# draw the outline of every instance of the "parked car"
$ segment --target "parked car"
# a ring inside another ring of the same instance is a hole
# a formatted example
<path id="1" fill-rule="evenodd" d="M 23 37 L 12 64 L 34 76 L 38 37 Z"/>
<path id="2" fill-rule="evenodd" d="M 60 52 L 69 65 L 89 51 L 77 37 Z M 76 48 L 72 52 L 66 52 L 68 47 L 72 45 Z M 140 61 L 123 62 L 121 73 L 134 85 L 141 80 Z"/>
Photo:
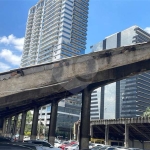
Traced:
<path id="1" fill-rule="evenodd" d="M 106 148 L 110 147 L 110 145 L 106 145 L 102 147 L 101 146 L 100 150 L 106 150 Z"/>
<path id="2" fill-rule="evenodd" d="M 31 148 L 21 145 L 17 145 L 12 143 L 0 143 L 0 150 L 36 150 Z"/>
<path id="3" fill-rule="evenodd" d="M 11 142 L 11 139 L 9 138 L 5 138 L 7 137 L 0 136 L 0 143 L 2 143 L 7 142 L 7 143 Z"/>
<path id="4" fill-rule="evenodd" d="M 62 144 L 58 147 L 61 148 L 63 150 L 65 149 L 65 147 L 72 145 L 68 142 L 70 141 L 66 141 L 62 142 Z"/>
<path id="5" fill-rule="evenodd" d="M 89 149 L 91 149 L 95 146 L 94 143 L 89 143 Z"/>
<path id="6" fill-rule="evenodd" d="M 65 148 L 64 150 L 79 150 L 79 145 L 78 144 L 74 144 L 66 147 Z"/>
<path id="7" fill-rule="evenodd" d="M 19 134 L 15 134 L 17 135 L 13 135 L 11 140 L 14 142 L 18 141 L 19 139 Z"/>
<path id="8" fill-rule="evenodd" d="M 96 143 L 94 143 L 94 146 L 100 146 L 101 147 L 106 146 L 104 144 Z"/>
<path id="9" fill-rule="evenodd" d="M 136 148 L 128 148 L 128 150 L 142 150 L 144 149 Z"/>
<path id="10" fill-rule="evenodd" d="M 55 145 L 53 146 L 58 148 L 62 143 L 60 141 L 56 140 L 55 140 L 54 144 Z"/>
<path id="11" fill-rule="evenodd" d="M 47 147 L 53 147 L 53 145 L 52 145 L 46 141 L 38 140 L 27 140 L 23 142 L 25 143 L 29 143 L 41 145 Z"/>
<path id="12" fill-rule="evenodd" d="M 24 141 L 29 140 L 30 140 L 30 137 L 28 136 L 24 136 L 24 140 L 23 138 Z"/>
<path id="13" fill-rule="evenodd" d="M 36 143 L 37 144 L 23 142 L 21 143 L 15 143 L 18 145 L 22 145 L 33 149 L 34 150 L 61 150 L 58 148 L 56 148 L 51 145 L 50 147 L 44 146 L 42 144 Z"/>
<path id="14" fill-rule="evenodd" d="M 110 146 L 112 147 L 108 147 L 104 150 L 116 150 L 117 147 L 116 147 Z"/>
<path id="15" fill-rule="evenodd" d="M 79 143 L 75 140 L 70 140 L 69 142 L 71 145 Z"/>
<path id="16" fill-rule="evenodd" d="M 116 150 L 128 150 L 128 148 L 116 148 Z"/>
<path id="17" fill-rule="evenodd" d="M 95 146 L 90 150 L 99 150 L 104 146 L 97 145 L 99 146 Z"/>

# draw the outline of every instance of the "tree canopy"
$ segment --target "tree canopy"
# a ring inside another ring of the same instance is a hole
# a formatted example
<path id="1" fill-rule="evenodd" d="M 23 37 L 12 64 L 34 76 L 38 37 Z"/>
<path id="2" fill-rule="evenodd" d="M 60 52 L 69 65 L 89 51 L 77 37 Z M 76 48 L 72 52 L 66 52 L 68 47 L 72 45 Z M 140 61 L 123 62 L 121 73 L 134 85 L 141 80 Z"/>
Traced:
<path id="1" fill-rule="evenodd" d="M 150 107 L 147 107 L 145 112 L 143 114 L 144 117 L 150 117 Z"/>

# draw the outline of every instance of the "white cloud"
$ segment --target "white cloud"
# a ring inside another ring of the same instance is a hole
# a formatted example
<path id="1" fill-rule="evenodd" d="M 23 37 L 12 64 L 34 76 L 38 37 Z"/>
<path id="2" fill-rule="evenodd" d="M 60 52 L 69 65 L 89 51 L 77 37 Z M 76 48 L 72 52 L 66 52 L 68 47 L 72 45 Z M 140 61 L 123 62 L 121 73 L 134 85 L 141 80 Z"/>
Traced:
<path id="1" fill-rule="evenodd" d="M 144 30 L 150 34 L 150 27 L 146 27 Z"/>
<path id="2" fill-rule="evenodd" d="M 0 62 L 0 72 L 6 71 L 10 69 L 11 67 L 4 63 Z"/>
<path id="3" fill-rule="evenodd" d="M 7 37 L 6 36 L 0 37 L 0 43 L 7 44 L 7 45 L 11 45 L 12 44 L 17 50 L 22 51 L 23 50 L 24 38 L 25 37 L 19 38 L 16 37 L 12 34 Z"/>
<path id="4" fill-rule="evenodd" d="M 11 51 L 7 49 L 3 49 L 0 53 L 0 57 L 4 59 L 8 62 L 12 64 L 12 65 L 16 65 L 19 66 L 20 65 L 21 57 L 21 56 L 14 55 Z"/>

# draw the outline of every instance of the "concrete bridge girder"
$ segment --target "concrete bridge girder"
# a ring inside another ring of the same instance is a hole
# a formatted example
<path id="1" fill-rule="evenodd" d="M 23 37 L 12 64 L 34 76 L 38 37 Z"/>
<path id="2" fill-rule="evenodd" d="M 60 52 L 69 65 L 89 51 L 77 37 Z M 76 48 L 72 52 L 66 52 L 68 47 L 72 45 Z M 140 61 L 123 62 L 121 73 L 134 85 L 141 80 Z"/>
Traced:
<path id="1" fill-rule="evenodd" d="M 134 75 L 144 71 L 150 70 L 150 52 L 149 54 L 150 47 L 150 43 L 129 46 L 98 52 L 72 58 L 67 59 L 52 63 L 29 67 L 11 71 L 7 73 L 0 74 L 0 100 L 1 104 L 0 109 L 0 115 L 4 114 L 6 115 L 5 111 L 7 110 L 7 116 L 13 108 L 19 107 L 23 107 L 25 110 L 25 106 L 32 104 L 32 107 L 38 108 L 37 109 L 34 113 L 33 124 L 37 124 L 38 120 L 38 109 L 41 106 L 49 102 L 57 102 L 63 98 L 63 96 L 68 96 L 73 95 L 77 93 L 82 92 L 82 101 L 81 122 L 80 137 L 80 141 L 79 145 L 80 149 L 87 148 L 89 143 L 90 123 L 90 105 L 91 91 L 98 87 L 111 83 L 124 78 L 128 76 Z M 56 125 L 56 119 L 51 118 L 51 122 L 55 125 L 50 124 L 51 129 L 55 129 Z M 36 133 L 36 127 L 32 128 L 31 139 L 35 139 Z M 53 142 L 54 140 L 54 131 L 53 133 L 50 128 L 49 140 Z M 125 139 L 127 144 L 128 144 L 128 131 Z M 54 111 L 53 117 L 56 115 L 57 107 Z M 87 125 L 87 127 L 83 127 L 83 123 Z M 106 137 L 108 137 L 108 131 Z M 108 140 L 106 138 L 106 144 Z"/>
<path id="2" fill-rule="evenodd" d="M 36 103 L 36 102 L 41 105 L 47 104 L 43 102 L 49 103 L 53 100 L 61 99 L 60 95 L 66 93 L 64 92 L 69 91 L 67 96 L 78 93 L 88 85 L 93 89 L 98 87 L 124 78 L 150 69 L 149 63 L 150 61 L 150 56 L 149 52 L 150 48 L 150 43 L 145 43 L 143 44 L 135 45 L 118 48 L 104 51 L 97 52 L 86 55 L 70 58 L 47 64 L 23 68 L 5 73 L 0 74 L 0 98 L 1 104 L 0 109 L 0 113 L 12 108 L 14 103 L 14 107 L 24 105 Z"/>

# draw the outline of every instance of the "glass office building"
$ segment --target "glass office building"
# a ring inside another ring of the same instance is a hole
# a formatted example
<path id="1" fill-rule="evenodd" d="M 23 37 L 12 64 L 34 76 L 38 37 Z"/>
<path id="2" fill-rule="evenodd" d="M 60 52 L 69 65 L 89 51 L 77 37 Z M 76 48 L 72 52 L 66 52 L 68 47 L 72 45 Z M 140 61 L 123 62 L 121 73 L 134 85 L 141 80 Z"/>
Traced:
<path id="1" fill-rule="evenodd" d="M 126 117 L 134 117 L 142 115 L 146 108 L 149 106 L 150 102 L 150 95 L 149 97 L 150 89 L 150 73 L 146 72 L 132 77 L 127 78 L 123 80 L 104 86 L 106 87 L 101 87 L 101 106 L 100 113 L 101 119 L 108 119 Z M 114 34 L 107 37 L 102 41 L 98 43 L 91 46 L 92 51 L 96 51 L 108 49 L 112 48 L 116 48 L 121 46 L 125 46 L 133 44 L 145 42 L 150 41 L 150 35 L 139 27 L 137 26 L 133 26 L 129 28 L 120 32 Z"/>
<path id="2" fill-rule="evenodd" d="M 90 116 L 91 114 L 90 118 L 91 116 L 91 120 L 95 120 L 100 118 L 100 100 L 101 92 L 101 88 L 97 88 L 99 89 L 94 90 L 91 95 L 91 109 Z"/>
<path id="3" fill-rule="evenodd" d="M 69 57 L 74 56 L 80 55 L 85 53 L 86 43 L 87 28 L 88 16 L 88 12 L 89 0 L 39 0 L 35 6 L 31 7 L 28 13 L 28 17 L 26 27 L 25 39 L 23 52 L 21 62 L 21 67 L 24 67 L 44 63 L 51 62 L 65 58 Z M 57 128 L 61 128 L 61 129 L 65 130 L 65 128 L 69 130 L 71 124 L 79 119 L 80 114 L 81 102 L 81 95 L 76 95 L 72 97 L 62 100 L 59 104 L 58 111 Z M 45 125 L 49 123 L 50 111 L 50 105 L 42 107 L 40 114 L 41 121 L 45 122 Z"/>

